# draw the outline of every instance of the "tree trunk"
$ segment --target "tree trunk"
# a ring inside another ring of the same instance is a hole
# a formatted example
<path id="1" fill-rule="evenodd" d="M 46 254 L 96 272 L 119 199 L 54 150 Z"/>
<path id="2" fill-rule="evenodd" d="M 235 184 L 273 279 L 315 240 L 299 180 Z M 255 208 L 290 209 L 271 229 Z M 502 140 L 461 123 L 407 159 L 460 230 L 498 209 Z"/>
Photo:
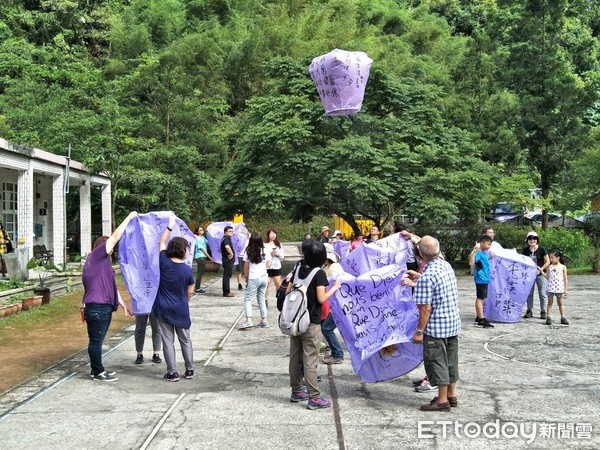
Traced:
<path id="1" fill-rule="evenodd" d="M 335 214 L 342 218 L 345 221 L 350 225 L 353 231 L 355 236 L 356 236 L 358 232 L 362 233 L 352 214 L 347 214 L 343 212 L 337 211 L 335 211 Z"/>
<path id="2" fill-rule="evenodd" d="M 551 183 L 550 180 L 550 175 L 543 162 L 541 168 L 540 166 L 541 183 L 542 199 L 547 200 L 549 196 Z M 544 207 L 542 210 L 542 230 L 547 230 L 548 226 L 548 210 Z M 547 145 L 544 141 L 541 146 L 542 155 L 547 155 Z"/>

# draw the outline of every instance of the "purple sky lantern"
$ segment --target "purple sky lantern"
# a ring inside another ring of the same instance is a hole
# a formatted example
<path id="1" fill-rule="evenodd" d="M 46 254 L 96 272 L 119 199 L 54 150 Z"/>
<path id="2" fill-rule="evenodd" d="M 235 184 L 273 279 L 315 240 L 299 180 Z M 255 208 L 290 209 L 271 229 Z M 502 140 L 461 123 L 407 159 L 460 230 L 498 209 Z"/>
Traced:
<path id="1" fill-rule="evenodd" d="M 365 52 L 335 49 L 329 53 L 314 58 L 309 68 L 309 72 L 316 86 L 324 107 L 326 116 L 341 116 L 355 114 L 361 110 L 362 103 L 372 61 Z"/>
<path id="2" fill-rule="evenodd" d="M 488 295 L 484 303 L 484 317 L 492 321 L 510 323 L 519 322 L 523 307 L 533 286 L 538 272 L 537 267 L 531 258 L 519 254 L 515 251 L 502 249 L 494 252 L 494 256 L 490 261 L 491 278 L 488 287 Z"/>
<path id="3" fill-rule="evenodd" d="M 412 338 L 416 329 L 419 315 L 410 288 L 402 285 L 401 281 L 406 271 L 407 243 L 399 232 L 370 244 L 363 244 L 342 259 L 341 264 L 345 271 L 338 279 L 343 285 L 329 301 L 333 316 L 340 333 L 345 342 L 352 361 L 353 370 L 364 382 L 375 382 L 393 379 L 411 371 L 421 364 L 423 357 L 422 345 L 412 344 Z"/>
<path id="4" fill-rule="evenodd" d="M 132 299 L 133 314 L 150 314 L 157 292 L 160 278 L 159 257 L 159 245 L 160 239 L 168 224 L 170 218 L 173 213 L 169 211 L 161 211 L 144 214 L 139 214 L 137 218 L 130 221 L 119 243 L 119 263 L 124 280 Z M 181 219 L 176 218 L 175 226 L 169 236 L 169 240 L 177 236 L 185 238 L 188 242 L 189 251 L 185 263 L 191 266 L 192 262 L 192 248 L 195 236 Z"/>
<path id="5" fill-rule="evenodd" d="M 222 222 L 214 222 L 206 228 L 206 235 L 213 259 L 217 264 L 222 264 L 222 257 L 220 247 L 221 242 L 224 235 L 224 230 L 225 226 L 232 226 L 234 232 L 231 239 L 236 257 L 236 259 L 241 255 L 247 246 L 250 234 L 244 223 Z"/>
<path id="6" fill-rule="evenodd" d="M 411 371 L 420 365 L 423 359 L 423 346 L 411 343 L 416 329 L 419 315 L 416 304 L 412 299 L 411 288 L 401 285 L 401 280 L 406 270 L 405 264 L 389 264 L 356 277 L 346 272 L 338 278 L 342 286 L 329 301 L 333 317 L 350 355 L 354 372 L 365 382 L 375 382 L 393 379 Z M 366 253 L 360 257 L 367 258 Z"/>

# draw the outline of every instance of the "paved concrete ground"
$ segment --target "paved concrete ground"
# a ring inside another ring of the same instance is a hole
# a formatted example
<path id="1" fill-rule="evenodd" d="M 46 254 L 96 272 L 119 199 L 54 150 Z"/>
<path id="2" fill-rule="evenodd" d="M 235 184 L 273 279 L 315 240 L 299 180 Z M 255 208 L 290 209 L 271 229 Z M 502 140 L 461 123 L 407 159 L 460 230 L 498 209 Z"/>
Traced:
<path id="1" fill-rule="evenodd" d="M 191 309 L 193 318 L 192 332 L 197 369 L 195 379 L 171 383 L 163 381 L 165 363 L 134 365 L 133 325 L 106 343 L 105 366 L 118 371 L 118 383 L 103 383 L 90 380 L 85 351 L 0 397 L 0 448 L 80 449 L 84 448 L 215 449 L 257 449 L 312 448 L 326 449 L 467 448 L 600 448 L 600 361 L 597 350 L 600 337 L 599 276 L 570 276 L 571 291 L 566 304 L 570 326 L 546 326 L 538 317 L 515 324 L 498 324 L 492 329 L 474 328 L 474 287 L 471 277 L 459 277 L 463 330 L 460 342 L 459 406 L 448 413 L 424 413 L 418 409 L 434 395 L 415 393 L 410 382 L 424 375 L 422 367 L 396 380 L 375 384 L 362 383 L 352 372 L 351 365 L 319 366 L 322 392 L 334 400 L 334 408 L 309 412 L 304 404 L 290 404 L 287 370 L 289 340 L 276 328 L 275 300 L 270 300 L 271 328 L 238 331 L 236 326 L 242 312 L 242 292 L 236 291 L 236 298 L 222 298 L 218 279 L 204 295 L 193 297 Z M 178 352 L 179 370 L 183 372 L 182 358 Z M 145 347 L 150 348 L 149 331 Z"/>

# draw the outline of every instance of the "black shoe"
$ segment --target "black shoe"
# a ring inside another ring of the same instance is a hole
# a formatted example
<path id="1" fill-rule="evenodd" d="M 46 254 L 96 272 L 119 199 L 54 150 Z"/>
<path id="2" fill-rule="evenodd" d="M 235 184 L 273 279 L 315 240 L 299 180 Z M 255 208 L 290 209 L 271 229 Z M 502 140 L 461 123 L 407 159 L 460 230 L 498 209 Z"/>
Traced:
<path id="1" fill-rule="evenodd" d="M 561 317 L 561 319 L 560 323 L 564 325 L 569 325 L 569 324 L 568 320 L 564 317 Z"/>
<path id="2" fill-rule="evenodd" d="M 195 289 L 194 292 L 195 293 L 197 294 L 203 292 L 199 289 Z"/>
<path id="3" fill-rule="evenodd" d="M 179 380 L 179 375 L 177 372 L 173 372 L 175 373 L 169 374 L 170 373 L 165 374 L 163 378 L 167 381 L 176 382 L 180 381 Z"/>
<path id="4" fill-rule="evenodd" d="M 478 327 L 487 328 L 494 328 L 494 325 L 493 325 L 485 318 L 481 319 L 480 319 L 477 325 Z"/>
<path id="5" fill-rule="evenodd" d="M 545 311 L 541 311 L 540 315 L 540 319 L 546 319 L 547 317 L 546 313 Z"/>
<path id="6" fill-rule="evenodd" d="M 159 355 L 155 353 L 154 355 L 153 353 L 152 361 L 155 363 L 161 363 L 162 361 Z"/>
<path id="7" fill-rule="evenodd" d="M 550 317 L 547 317 L 546 320 L 546 325 L 552 325 L 552 321 Z"/>
<path id="8" fill-rule="evenodd" d="M 494 328 L 494 324 L 493 326 L 487 319 L 484 319 L 483 327 L 486 328 Z"/>
<path id="9" fill-rule="evenodd" d="M 533 314 L 531 309 L 527 309 L 526 314 L 525 312 L 524 318 L 532 318 L 533 316 Z"/>
<path id="10" fill-rule="evenodd" d="M 186 370 L 184 375 L 186 379 L 193 379 L 194 375 L 194 370 Z"/>
<path id="11" fill-rule="evenodd" d="M 243 288 L 242 284 L 238 284 L 238 290 L 243 290 Z"/>
<path id="12" fill-rule="evenodd" d="M 114 377 L 116 374 L 116 372 L 114 371 L 106 371 L 106 372 L 110 377 Z M 93 378 L 94 378 L 95 375 L 92 373 L 90 373 L 90 377 Z"/>
<path id="13" fill-rule="evenodd" d="M 416 388 L 416 387 L 420 386 L 427 377 L 420 378 L 422 379 L 412 381 L 412 386 Z"/>
<path id="14" fill-rule="evenodd" d="M 144 362 L 144 358 L 142 354 L 138 354 L 136 359 L 134 363 L 137 364 L 142 364 Z"/>
<path id="15" fill-rule="evenodd" d="M 198 293 L 205 293 L 206 291 L 206 289 L 202 288 L 201 287 L 198 291 Z"/>
<path id="16" fill-rule="evenodd" d="M 114 382 L 118 381 L 118 378 L 109 374 L 107 371 L 105 371 L 101 373 L 94 376 L 93 378 L 95 381 Z"/>

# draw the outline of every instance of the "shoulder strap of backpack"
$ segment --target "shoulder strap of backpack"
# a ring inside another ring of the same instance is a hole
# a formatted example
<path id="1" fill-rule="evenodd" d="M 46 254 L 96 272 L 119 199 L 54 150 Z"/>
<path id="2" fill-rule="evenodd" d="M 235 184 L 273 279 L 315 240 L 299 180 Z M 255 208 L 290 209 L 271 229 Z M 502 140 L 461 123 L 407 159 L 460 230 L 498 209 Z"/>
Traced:
<path id="1" fill-rule="evenodd" d="M 295 278 L 295 280 L 298 280 L 299 284 L 301 284 L 306 287 L 308 287 L 316 274 L 320 269 L 321 268 L 313 268 L 309 275 L 304 279 L 300 280 L 299 277 L 299 269 L 298 267 L 298 272 L 297 274 L 298 278 Z"/>

